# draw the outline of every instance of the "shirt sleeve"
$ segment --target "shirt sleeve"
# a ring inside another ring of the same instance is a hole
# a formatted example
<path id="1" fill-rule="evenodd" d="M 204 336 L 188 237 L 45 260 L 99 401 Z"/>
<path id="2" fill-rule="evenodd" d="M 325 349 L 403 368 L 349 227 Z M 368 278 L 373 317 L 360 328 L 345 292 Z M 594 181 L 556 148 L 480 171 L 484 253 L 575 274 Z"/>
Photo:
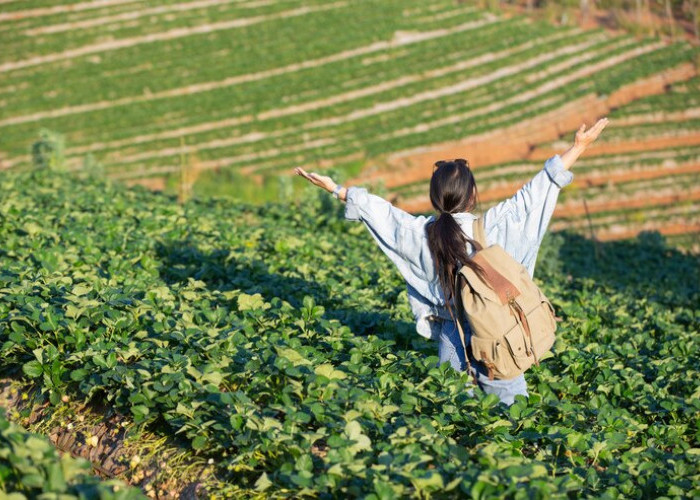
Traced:
<path id="1" fill-rule="evenodd" d="M 538 250 L 554 211 L 560 190 L 573 181 L 573 173 L 565 169 L 560 156 L 555 155 L 546 161 L 544 167 L 512 197 L 490 208 L 484 215 L 484 225 L 487 238 L 489 244 L 499 244 L 514 258 L 525 266 L 532 276 Z"/>
<path id="2" fill-rule="evenodd" d="M 431 262 L 426 254 L 424 231 L 424 226 L 427 220 L 426 216 L 415 216 L 396 207 L 386 200 L 378 196 L 370 194 L 365 188 L 357 187 L 348 187 L 347 191 L 344 217 L 348 220 L 359 221 L 363 222 L 383 252 L 396 264 L 404 278 L 411 284 L 417 285 L 417 281 L 426 278 L 425 270 L 427 263 Z"/>

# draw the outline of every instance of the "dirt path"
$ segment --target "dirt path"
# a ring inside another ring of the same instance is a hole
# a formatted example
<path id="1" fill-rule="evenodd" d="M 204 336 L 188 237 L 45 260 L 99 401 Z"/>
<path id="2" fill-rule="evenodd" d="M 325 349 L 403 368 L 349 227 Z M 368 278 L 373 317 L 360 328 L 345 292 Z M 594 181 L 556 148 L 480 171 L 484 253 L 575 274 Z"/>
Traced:
<path id="1" fill-rule="evenodd" d="M 40 432 L 62 453 L 87 460 L 95 471 L 104 478 L 117 478 L 129 484 L 151 492 L 148 496 L 171 500 L 182 498 L 200 498 L 193 493 L 198 490 L 203 494 L 202 483 L 213 476 L 213 467 L 174 439 L 142 429 L 138 431 L 129 418 L 119 413 L 96 398 L 89 402 L 58 403 L 62 408 L 61 418 L 55 418 L 56 406 L 38 402 L 38 390 L 29 385 L 18 386 L 16 379 L 2 378 L 0 382 L 0 406 L 15 409 L 24 416 L 12 420 L 34 432 Z M 88 444 L 88 437 L 94 437 L 97 442 Z M 138 463 L 131 462 L 134 456 L 142 458 Z M 138 433 L 138 440 L 132 439 Z"/>
<path id="2" fill-rule="evenodd" d="M 694 223 L 688 224 L 680 223 L 676 223 L 669 225 L 664 225 L 662 221 L 655 223 L 649 223 L 642 226 L 631 228 L 627 226 L 596 233 L 596 239 L 600 241 L 608 241 L 635 238 L 641 231 L 657 231 L 664 235 L 677 235 L 695 233 L 700 233 L 700 223 Z M 700 238 L 700 234 L 697 236 Z"/>
<path id="3" fill-rule="evenodd" d="M 56 14 L 75 12 L 93 9 L 98 9 L 118 5 L 141 2 L 139 0 L 94 0 L 96 1 L 67 5 L 58 5 L 50 7 L 38 8 L 4 13 L 0 13 L 0 22 L 7 21 L 13 21 L 22 19 L 39 17 Z"/>
<path id="4" fill-rule="evenodd" d="M 665 205 L 690 201 L 700 201 L 700 190 L 696 189 L 688 193 L 678 193 L 659 196 L 649 196 L 647 192 L 636 194 L 644 196 L 641 198 L 636 198 L 620 200 L 610 200 L 599 202 L 587 202 L 588 213 L 596 213 L 624 209 L 653 207 L 659 205 Z M 576 217 L 586 215 L 587 211 L 581 200 L 577 200 L 557 207 L 554 212 L 554 217 Z"/>
<path id="5" fill-rule="evenodd" d="M 275 19 L 295 17 L 317 12 L 343 7 L 347 5 L 346 1 L 341 1 L 313 7 L 302 7 L 269 15 L 262 15 L 184 28 L 176 28 L 163 32 L 97 43 L 56 53 L 33 57 L 28 59 L 0 64 L 0 72 L 7 72 L 23 68 L 75 58 L 86 55 L 127 48 L 142 44 L 171 40 L 184 37 L 224 30 L 239 28 Z"/>
<path id="6" fill-rule="evenodd" d="M 391 188 L 427 179 L 431 176 L 433 163 L 439 159 L 461 157 L 468 157 L 474 168 L 523 159 L 536 159 L 530 152 L 533 144 L 557 140 L 565 133 L 576 130 L 581 122 L 592 123 L 598 118 L 607 114 L 614 108 L 645 96 L 664 93 L 667 85 L 674 82 L 688 80 L 697 74 L 694 66 L 690 62 L 681 65 L 650 77 L 625 85 L 605 98 L 590 94 L 570 102 L 559 108 L 530 119 L 524 120 L 507 127 L 470 137 L 464 140 L 444 143 L 394 154 L 387 158 L 387 169 L 373 173 L 368 173 L 350 181 L 357 183 L 383 179 L 385 187 Z"/>
<path id="7" fill-rule="evenodd" d="M 129 21 L 143 17 L 163 14 L 173 12 L 184 12 L 190 10 L 202 9 L 206 7 L 236 3 L 238 7 L 255 7 L 273 4 L 275 0 L 263 0 L 241 3 L 240 0 L 200 0 L 190 2 L 168 5 L 136 10 L 100 17 L 78 21 L 69 22 L 28 29 L 23 32 L 27 36 L 32 36 L 43 35 L 90 28 L 97 26 L 125 21 Z"/>
<path id="8" fill-rule="evenodd" d="M 145 95 L 130 96 L 107 101 L 100 101 L 74 106 L 69 106 L 54 110 L 13 117 L 0 121 L 0 127 L 94 111 L 160 99 L 173 98 L 224 88 L 308 69 L 402 46 L 461 33 L 495 23 L 499 20 L 494 15 L 484 19 L 462 24 L 454 27 L 423 32 L 407 37 L 399 36 L 392 40 L 376 42 L 365 46 L 347 50 L 327 56 L 309 60 L 263 71 L 230 77 L 222 80 L 198 83 Z M 225 127 L 239 118 L 231 118 L 167 131 L 168 137 L 156 134 L 139 136 L 126 140 L 92 144 L 81 149 L 73 148 L 69 153 L 81 153 L 130 144 L 147 142 L 164 138 L 175 137 Z"/>

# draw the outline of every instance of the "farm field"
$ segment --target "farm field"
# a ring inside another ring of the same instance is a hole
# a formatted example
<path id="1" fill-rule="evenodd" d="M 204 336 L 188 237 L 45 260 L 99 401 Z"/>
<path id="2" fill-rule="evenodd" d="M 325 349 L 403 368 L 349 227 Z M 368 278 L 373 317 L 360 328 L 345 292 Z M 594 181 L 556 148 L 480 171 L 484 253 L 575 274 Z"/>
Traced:
<path id="1" fill-rule="evenodd" d="M 700 408 L 697 361 L 700 258 L 669 247 L 657 233 L 645 233 L 634 239 L 596 244 L 572 232 L 549 233 L 541 250 L 536 275 L 562 318 L 553 356 L 527 373 L 530 395 L 505 409 L 492 397 L 466 393 L 467 378 L 446 365 L 437 368 L 437 345 L 416 335 L 404 284 L 362 225 L 342 220 L 342 204 L 310 187 L 301 199 L 257 206 L 226 200 L 194 200 L 179 206 L 172 197 L 85 176 L 40 170 L 4 174 L 0 180 L 3 249 L 0 253 L 0 377 L 12 380 L 36 401 L 11 416 L 31 428 L 37 420 L 48 435 L 69 434 L 86 410 L 120 414 L 117 426 L 133 438 L 116 476 L 162 498 L 172 498 L 193 484 L 184 471 L 181 484 L 162 486 L 158 469 L 179 468 L 178 462 L 205 463 L 196 488 L 201 494 L 242 498 L 364 496 L 372 498 L 477 496 L 483 498 L 581 495 L 595 497 L 677 497 L 698 495 L 696 417 Z M 110 470 L 99 453 L 104 441 L 113 439 L 112 417 L 95 421 L 104 433 L 82 430 L 71 439 L 98 466 Z M 148 452 L 159 435 L 177 454 Z M 58 416 L 33 417 L 54 405 Z M 154 436 L 138 450 L 143 432 Z"/>
<path id="2" fill-rule="evenodd" d="M 567 228 L 603 240 L 629 238 L 642 231 L 659 231 L 681 246 L 700 248 L 700 122 L 697 118 L 700 99 L 700 78 L 694 77 L 689 80 L 675 83 L 663 94 L 644 97 L 613 110 L 608 115 L 612 123 L 600 138 L 572 168 L 575 175 L 573 185 L 562 191 L 552 225 L 553 230 Z M 563 152 L 570 144 L 567 139 L 534 144 L 529 147 L 525 160 L 476 165 L 475 170 L 483 210 L 512 194 L 542 167 L 543 161 L 554 154 Z M 415 180 L 405 175 L 411 181 L 403 184 L 400 176 L 388 177 L 391 197 L 402 207 L 412 211 L 427 211 L 431 208 L 427 193 L 427 179 L 419 177 L 431 174 L 426 171 Z"/>
<path id="3" fill-rule="evenodd" d="M 656 39 L 639 39 L 626 34 L 551 25 L 523 17 L 508 17 L 450 0 L 430 2 L 387 0 L 381 2 L 261 1 L 224 1 L 199 0 L 187 2 L 85 2 L 51 5 L 4 2 L 0 16 L 0 35 L 6 49 L 0 56 L 0 166 L 10 168 L 29 164 L 28 146 L 42 127 L 66 134 L 68 164 L 79 170 L 89 154 L 111 177 L 156 187 L 172 187 L 184 165 L 202 172 L 194 188 L 197 195 L 227 194 L 250 199 L 272 199 L 277 196 L 277 179 L 298 164 L 321 168 L 332 167 L 342 176 L 370 182 L 374 166 L 385 166 L 387 156 L 441 143 L 498 132 L 528 120 L 536 121 L 593 96 L 612 96 L 635 84 L 664 75 L 662 84 L 684 81 L 696 73 L 697 48 L 684 43 L 669 44 Z M 571 113 L 549 126 L 558 136 L 574 130 Z M 666 90 L 663 86 L 625 93 L 627 101 Z M 485 165 L 475 152 L 467 151 L 476 166 Z M 318 34 L 333 31 L 331 43 Z M 520 137 L 523 147 L 533 142 Z"/>
<path id="4" fill-rule="evenodd" d="M 612 31 L 550 24 L 456 0 L 154 0 L 0 0 L 0 325 L 0 500 L 43 498 L 368 498 L 700 498 L 698 459 L 700 288 L 700 86 L 698 46 Z M 417 335 L 404 282 L 361 224 L 343 221 L 343 204 L 290 176 L 295 165 L 326 173 L 346 185 L 363 185 L 412 213 L 429 213 L 428 184 L 435 159 L 467 157 L 475 171 L 482 211 L 515 193 L 553 154 L 565 151 L 578 125 L 608 115 L 612 124 L 574 166 L 574 183 L 562 191 L 534 273 L 561 320 L 552 355 L 526 373 L 529 395 L 508 408 L 470 388 L 468 377 L 438 363 L 437 344 Z M 48 130 L 64 136 L 65 146 L 51 156 L 50 141 L 34 142 Z M 183 194 L 193 181 L 193 196 Z"/>

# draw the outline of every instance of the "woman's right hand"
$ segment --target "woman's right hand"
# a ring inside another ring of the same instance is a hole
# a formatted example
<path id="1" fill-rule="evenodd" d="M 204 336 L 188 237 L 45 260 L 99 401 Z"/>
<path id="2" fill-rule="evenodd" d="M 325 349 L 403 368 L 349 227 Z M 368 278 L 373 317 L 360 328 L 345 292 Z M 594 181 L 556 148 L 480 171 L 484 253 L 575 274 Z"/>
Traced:
<path id="1" fill-rule="evenodd" d="M 574 143 L 575 147 L 583 149 L 587 148 L 590 144 L 594 142 L 602 131 L 609 121 L 607 117 L 605 117 L 598 120 L 592 127 L 587 130 L 585 123 L 580 126 L 575 135 Z"/>

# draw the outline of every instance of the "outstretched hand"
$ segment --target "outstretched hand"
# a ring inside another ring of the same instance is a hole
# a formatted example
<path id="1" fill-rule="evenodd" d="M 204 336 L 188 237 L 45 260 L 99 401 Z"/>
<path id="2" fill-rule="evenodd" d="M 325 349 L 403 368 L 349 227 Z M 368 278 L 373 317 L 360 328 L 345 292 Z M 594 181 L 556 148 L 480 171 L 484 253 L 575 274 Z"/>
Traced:
<path id="1" fill-rule="evenodd" d="M 294 170 L 295 173 L 303 177 L 308 180 L 315 185 L 320 187 L 330 192 L 334 190 L 337 185 L 329 176 L 321 175 L 314 172 L 308 173 L 301 167 L 296 167 Z"/>
<path id="2" fill-rule="evenodd" d="M 595 141 L 604 128 L 608 124 L 609 118 L 605 117 L 598 120 L 592 127 L 587 130 L 584 122 L 576 132 L 574 143 L 576 147 L 585 148 Z"/>

